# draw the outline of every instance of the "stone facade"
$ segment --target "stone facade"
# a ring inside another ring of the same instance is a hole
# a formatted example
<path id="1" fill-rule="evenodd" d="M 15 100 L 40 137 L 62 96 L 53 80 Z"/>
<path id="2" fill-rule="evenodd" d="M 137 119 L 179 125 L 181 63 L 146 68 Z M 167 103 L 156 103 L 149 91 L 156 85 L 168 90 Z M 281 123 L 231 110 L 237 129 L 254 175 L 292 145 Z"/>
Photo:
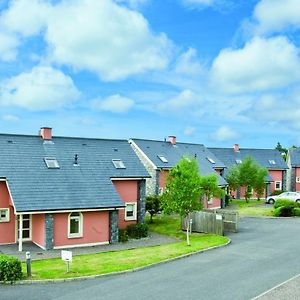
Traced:
<path id="1" fill-rule="evenodd" d="M 114 211 L 110 211 L 109 214 L 109 227 L 110 239 L 110 243 L 117 243 L 119 239 L 119 235 L 118 220 L 118 211 L 116 210 Z"/>
<path id="2" fill-rule="evenodd" d="M 45 214 L 45 249 L 48 250 L 53 249 L 53 238 L 54 240 L 53 234 L 54 230 L 53 223 L 53 215 L 51 214 Z"/>
<path id="3" fill-rule="evenodd" d="M 146 199 L 145 201 L 146 193 L 146 180 L 141 180 L 139 183 L 139 197 L 138 208 L 137 217 L 138 223 L 143 223 L 145 222 L 146 204 Z"/>

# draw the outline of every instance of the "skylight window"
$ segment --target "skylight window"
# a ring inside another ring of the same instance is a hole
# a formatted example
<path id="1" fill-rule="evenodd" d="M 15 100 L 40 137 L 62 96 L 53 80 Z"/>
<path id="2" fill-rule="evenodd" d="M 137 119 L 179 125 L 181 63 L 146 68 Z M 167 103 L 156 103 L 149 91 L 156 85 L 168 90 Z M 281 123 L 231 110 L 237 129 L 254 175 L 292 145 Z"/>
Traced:
<path id="1" fill-rule="evenodd" d="M 158 155 L 158 158 L 164 163 L 168 163 L 168 161 L 165 156 L 161 155 Z"/>
<path id="2" fill-rule="evenodd" d="M 238 164 L 242 164 L 242 160 L 240 159 L 236 159 L 236 163 Z"/>
<path id="3" fill-rule="evenodd" d="M 275 165 L 276 164 L 275 160 L 269 160 L 269 162 L 271 165 Z"/>
<path id="4" fill-rule="evenodd" d="M 112 161 L 116 169 L 124 169 L 126 168 L 125 165 L 121 159 L 113 159 Z"/>
<path id="5" fill-rule="evenodd" d="M 60 168 L 60 167 L 57 160 L 55 159 L 57 158 L 51 157 L 47 157 L 45 158 L 44 159 L 44 160 L 48 169 L 56 169 Z"/>
<path id="6" fill-rule="evenodd" d="M 210 157 L 206 157 L 207 159 L 210 163 L 215 164 L 215 161 Z"/>

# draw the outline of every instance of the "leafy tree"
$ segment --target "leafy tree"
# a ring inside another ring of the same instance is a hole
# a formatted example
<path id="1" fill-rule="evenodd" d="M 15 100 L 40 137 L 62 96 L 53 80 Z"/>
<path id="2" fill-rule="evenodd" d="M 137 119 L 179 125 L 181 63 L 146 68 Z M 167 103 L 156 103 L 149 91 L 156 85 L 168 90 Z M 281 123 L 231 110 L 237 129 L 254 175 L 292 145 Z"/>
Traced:
<path id="1" fill-rule="evenodd" d="M 275 149 L 279 151 L 284 159 L 285 160 L 286 160 L 288 151 L 285 147 L 284 149 L 281 144 L 279 143 L 281 142 L 278 142 L 275 148 Z"/>
<path id="2" fill-rule="evenodd" d="M 257 171 L 256 177 L 253 188 L 256 192 L 258 200 L 262 197 L 266 184 L 266 177 L 268 173 L 267 169 L 264 167 L 259 167 Z"/>
<path id="3" fill-rule="evenodd" d="M 221 197 L 223 193 L 222 189 L 219 187 L 218 182 L 218 178 L 216 174 L 209 174 L 211 175 L 201 176 L 200 177 L 200 192 L 205 196 L 207 201 L 213 197 Z"/>
<path id="4" fill-rule="evenodd" d="M 247 156 L 239 166 L 239 185 L 244 186 L 246 187 L 245 198 L 246 202 L 248 202 L 252 194 L 252 188 L 254 187 L 256 179 L 258 167 L 257 165 L 250 156 Z"/>
<path id="5" fill-rule="evenodd" d="M 146 197 L 146 211 L 148 211 L 150 215 L 150 223 L 153 223 L 153 216 L 157 214 L 160 210 L 160 200 L 161 196 L 159 195 L 151 195 Z"/>
<path id="6" fill-rule="evenodd" d="M 161 200 L 161 204 L 163 212 L 169 214 L 173 213 L 177 213 L 183 218 L 187 218 L 187 245 L 190 245 L 189 236 L 189 229 L 190 219 L 189 215 L 191 212 L 201 210 L 202 206 L 199 200 L 200 198 L 200 181 L 198 165 L 196 159 L 183 158 L 179 162 L 170 172 L 168 176 L 167 181 L 166 188 Z"/>
<path id="7" fill-rule="evenodd" d="M 231 167 L 228 174 L 225 178 L 229 186 L 229 188 L 230 194 L 234 192 L 239 186 L 239 167 L 236 165 L 235 165 Z"/>

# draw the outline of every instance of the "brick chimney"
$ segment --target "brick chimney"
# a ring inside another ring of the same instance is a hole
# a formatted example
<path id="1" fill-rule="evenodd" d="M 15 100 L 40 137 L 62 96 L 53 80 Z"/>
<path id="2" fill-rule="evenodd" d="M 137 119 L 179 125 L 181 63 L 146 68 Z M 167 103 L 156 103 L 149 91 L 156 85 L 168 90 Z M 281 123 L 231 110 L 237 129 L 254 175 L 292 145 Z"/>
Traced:
<path id="1" fill-rule="evenodd" d="M 177 144 L 176 143 L 176 136 L 169 136 L 168 138 L 168 142 L 169 142 L 173 145 Z"/>
<path id="2" fill-rule="evenodd" d="M 39 133 L 40 137 L 44 140 L 51 140 L 52 138 L 52 128 L 48 127 L 41 127 Z"/>
<path id="3" fill-rule="evenodd" d="M 240 151 L 239 146 L 239 144 L 234 144 L 233 148 L 234 150 L 234 152 L 239 152 Z"/>

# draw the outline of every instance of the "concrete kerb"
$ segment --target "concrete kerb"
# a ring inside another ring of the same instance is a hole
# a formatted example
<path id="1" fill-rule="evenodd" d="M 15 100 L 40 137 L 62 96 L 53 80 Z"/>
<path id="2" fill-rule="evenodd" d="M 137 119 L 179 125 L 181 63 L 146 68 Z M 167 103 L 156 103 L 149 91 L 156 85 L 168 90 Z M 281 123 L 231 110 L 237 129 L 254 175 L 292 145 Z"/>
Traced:
<path id="1" fill-rule="evenodd" d="M 177 260 L 189 257 L 197 254 L 227 246 L 231 243 L 231 241 L 228 237 L 229 241 L 225 244 L 212 247 L 193 252 L 169 259 L 156 263 L 128 270 L 121 271 L 104 274 L 86 276 L 67 278 L 57 279 L 35 280 L 25 280 L 17 281 L 12 284 L 16 285 L 37 284 L 58 283 L 62 283 L 66 282 L 77 281 L 93 279 L 104 277 L 108 277 L 113 276 L 135 272 L 143 270 L 171 262 Z M 12 283 L 8 283 L 0 282 L 2 284 L 10 284 Z"/>

